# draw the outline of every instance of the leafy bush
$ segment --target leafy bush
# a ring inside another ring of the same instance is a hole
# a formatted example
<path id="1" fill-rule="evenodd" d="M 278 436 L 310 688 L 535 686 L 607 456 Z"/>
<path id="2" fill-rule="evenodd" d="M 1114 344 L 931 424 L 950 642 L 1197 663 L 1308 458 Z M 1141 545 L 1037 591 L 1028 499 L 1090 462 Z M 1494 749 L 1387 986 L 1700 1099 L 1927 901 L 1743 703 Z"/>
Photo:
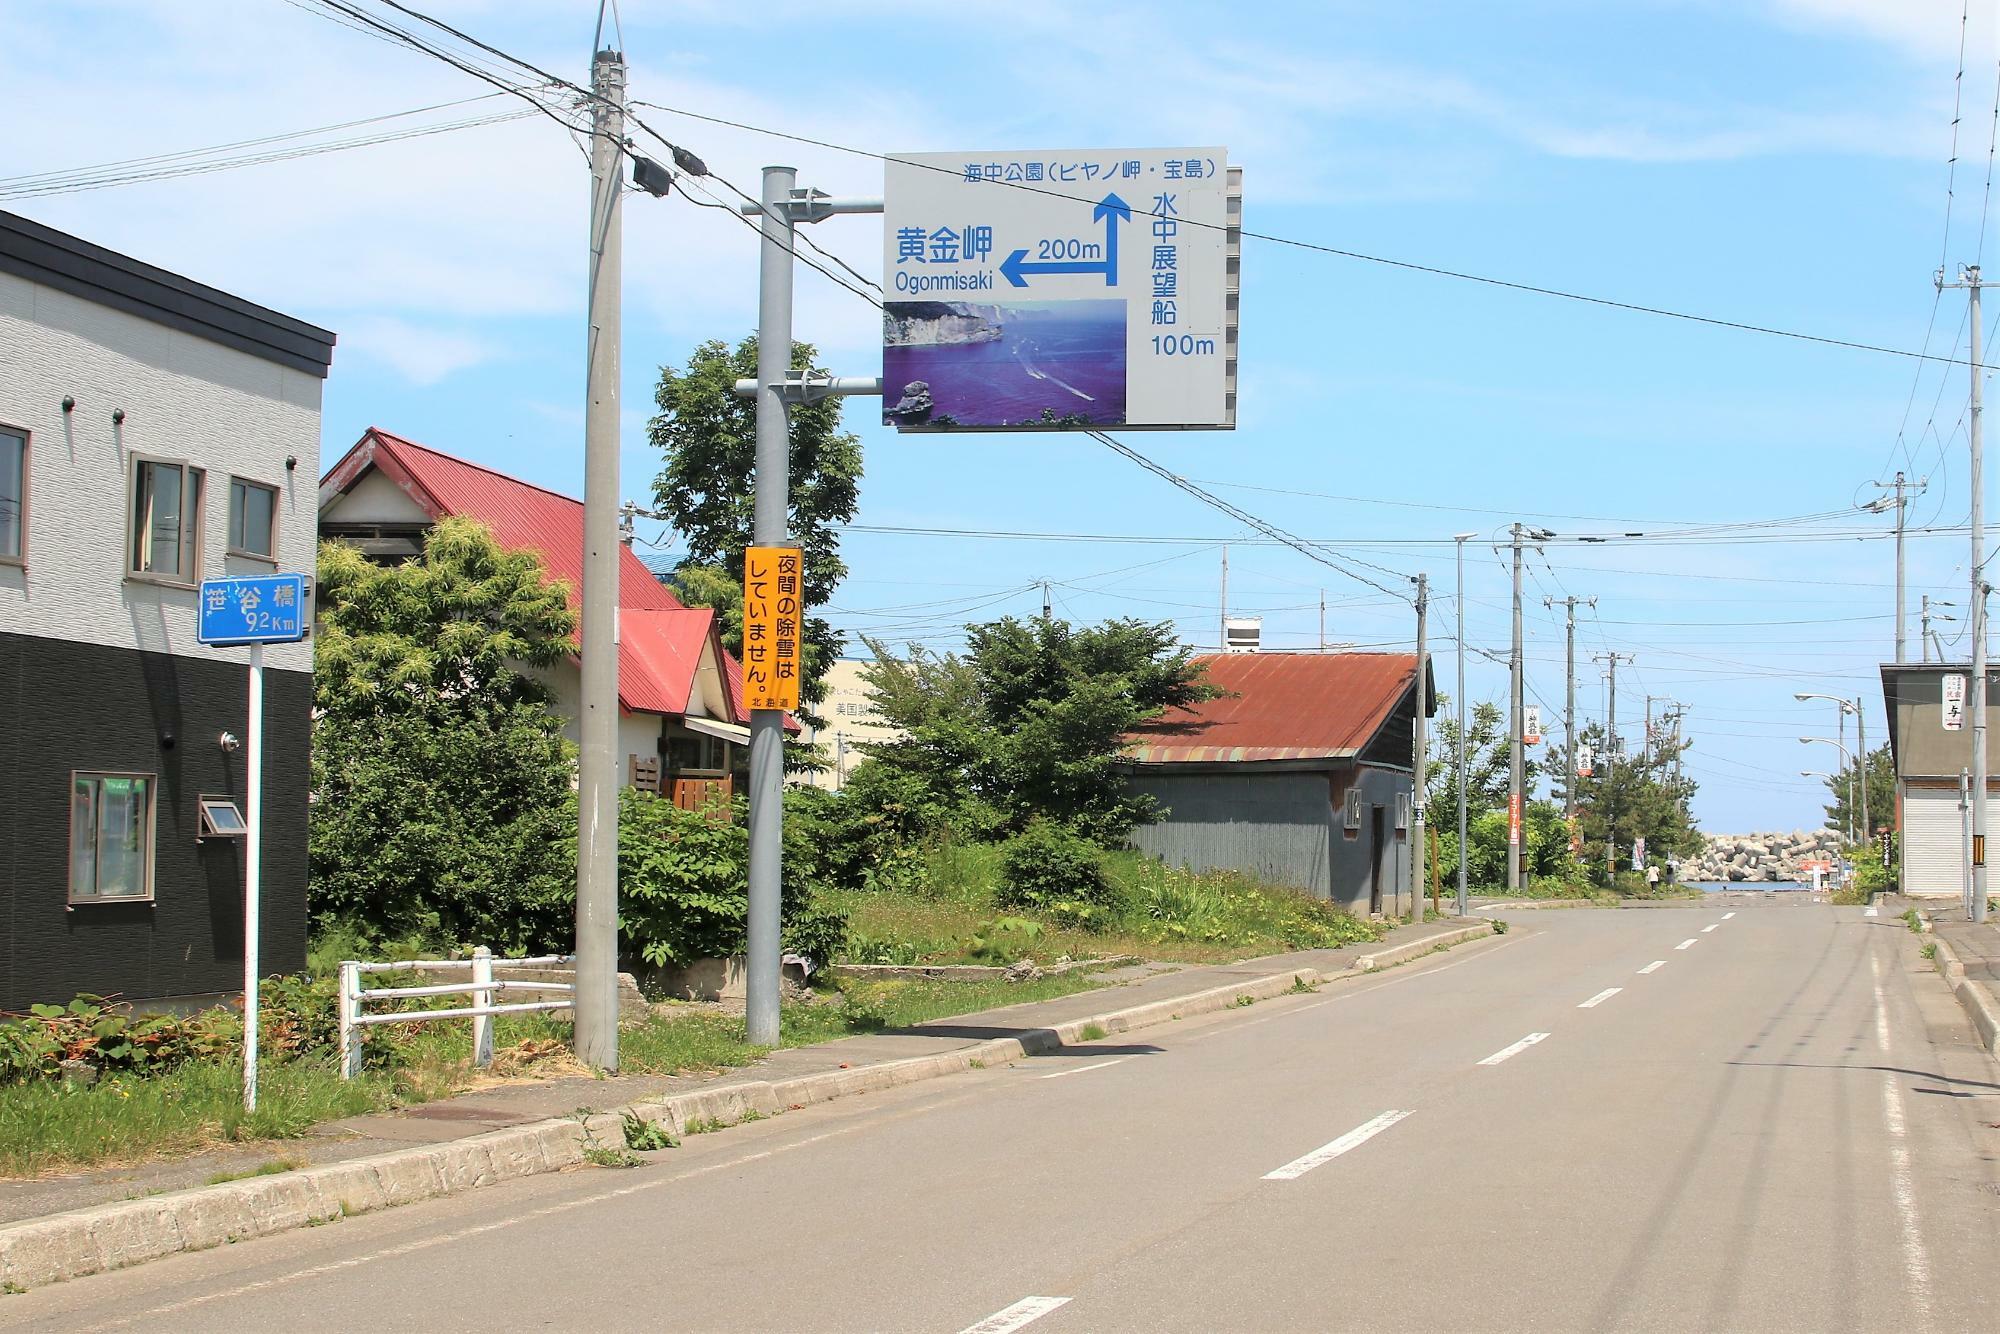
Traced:
<path id="1" fill-rule="evenodd" d="M 742 954 L 747 944 L 748 835 L 743 802 L 732 808 L 718 804 L 702 811 L 682 811 L 669 800 L 629 787 L 621 792 L 619 850 L 621 929 L 627 941 L 648 963 L 684 965 L 698 959 Z M 846 917 L 830 906 L 813 901 L 807 868 L 788 866 L 783 885 L 786 948 L 822 966 L 838 953 L 846 931 Z"/>
<path id="2" fill-rule="evenodd" d="M 1059 824 L 1037 818 L 1006 844 L 995 902 L 1001 907 L 1034 910 L 1061 924 L 1098 930 L 1109 926 L 1125 907 L 1120 889 L 1106 874 L 1102 848 Z"/>
<path id="3" fill-rule="evenodd" d="M 1017 917 L 1001 917 L 980 927 L 969 942 L 968 955 L 977 962 L 998 965 L 1011 964 L 1028 955 L 1043 934 L 1043 926 L 1034 920 Z"/>
<path id="4" fill-rule="evenodd" d="M 1133 876 L 1134 931 L 1145 938 L 1234 946 L 1275 938 L 1290 948 L 1331 948 L 1380 938 L 1379 930 L 1330 904 L 1294 891 L 1269 886 L 1241 873 L 1213 870 L 1199 873 L 1143 858 Z"/>

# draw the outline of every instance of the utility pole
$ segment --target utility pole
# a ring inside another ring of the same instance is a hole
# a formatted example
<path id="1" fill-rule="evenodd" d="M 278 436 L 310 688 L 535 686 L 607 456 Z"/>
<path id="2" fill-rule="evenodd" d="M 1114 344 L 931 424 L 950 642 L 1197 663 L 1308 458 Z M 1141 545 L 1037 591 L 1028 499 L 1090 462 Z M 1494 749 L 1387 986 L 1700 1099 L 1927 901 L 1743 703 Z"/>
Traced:
<path id="1" fill-rule="evenodd" d="M 1984 579 L 1982 382 L 1981 315 L 1981 269 L 1976 265 L 1962 267 L 1958 281 L 1946 284 L 1941 268 L 1936 277 L 1938 289 L 1962 287 L 1968 291 L 1971 349 L 1969 374 L 1970 508 L 1970 558 L 1972 665 L 1970 686 L 1972 747 L 1970 773 L 1971 795 L 1970 857 L 1971 861 L 1971 921 L 1984 922 L 1987 916 L 1987 881 L 1985 855 L 1987 804 L 1987 702 L 1986 583 Z"/>
<path id="2" fill-rule="evenodd" d="M 1428 671 L 1427 632 L 1428 575 L 1421 573 L 1416 576 L 1416 677 L 1413 734 L 1413 790 L 1409 845 L 1411 905 L 1412 924 L 1421 924 L 1423 920 L 1422 898 L 1426 864 L 1427 734 Z"/>
<path id="3" fill-rule="evenodd" d="M 1857 697 L 1854 702 L 1857 722 L 1857 778 L 1860 789 L 1860 806 L 1862 829 L 1862 840 L 1865 844 L 1874 838 L 1874 829 L 1870 819 L 1868 785 L 1868 768 L 1869 756 L 1865 736 L 1865 711 L 1863 707 L 1863 697 Z"/>
<path id="4" fill-rule="evenodd" d="M 1576 781 L 1575 682 L 1575 608 L 1580 604 L 1595 608 L 1596 598 L 1581 599 L 1571 595 L 1560 600 L 1544 597 L 1545 607 L 1551 608 L 1559 602 L 1566 609 L 1566 661 L 1565 734 L 1570 772 L 1565 779 L 1565 823 L 1573 833 L 1576 817 L 1575 785 Z"/>
<path id="5" fill-rule="evenodd" d="M 1465 679 L 1466 660 L 1464 562 L 1465 543 L 1476 533 L 1455 534 L 1457 573 L 1456 611 L 1457 615 L 1457 736 L 1456 752 L 1458 841 L 1456 914 L 1462 917 L 1468 914 L 1468 876 L 1469 860 L 1467 846 L 1467 759 Z"/>
<path id="6" fill-rule="evenodd" d="M 1049 622 L 1052 618 L 1051 594 L 1049 581 L 1043 579 L 1041 586 L 1043 598 L 1042 605 L 1042 621 Z"/>
<path id="7" fill-rule="evenodd" d="M 1904 472 L 1898 470 L 1893 483 L 1872 482 L 1877 489 L 1894 490 L 1896 575 L 1895 584 L 1896 616 L 1895 661 L 1900 664 L 1906 660 L 1905 607 L 1905 547 L 1906 477 Z"/>
<path id="8" fill-rule="evenodd" d="M 1326 646 L 1326 611 L 1325 590 L 1321 589 L 1319 593 L 1319 617 L 1318 650 L 1324 653 Z"/>
<path id="9" fill-rule="evenodd" d="M 1219 631 L 1218 652 L 1228 653 L 1229 643 L 1227 630 L 1228 560 L 1228 545 L 1222 546 L 1218 630 Z"/>
<path id="10" fill-rule="evenodd" d="M 1606 775 L 1602 791 L 1605 807 L 1607 873 L 1608 882 L 1615 883 L 1616 833 L 1612 807 L 1612 785 L 1619 753 L 1616 706 L 1616 668 L 1621 658 L 1630 664 L 1632 656 L 1611 652 L 1594 656 L 1594 660 L 1607 661 L 1609 670 L 1609 687 L 1606 741 Z"/>
<path id="11" fill-rule="evenodd" d="M 1507 888 L 1512 892 L 1521 888 L 1522 837 L 1524 773 L 1523 638 L 1522 601 L 1523 524 L 1511 524 L 1512 556 L 1512 631 L 1510 665 L 1510 789 L 1508 819 Z"/>
<path id="12" fill-rule="evenodd" d="M 621 218 L 625 69 L 621 53 L 603 49 L 594 56 L 593 77 L 585 457 L 584 554 L 582 590 L 578 864 L 575 928 L 574 1048 L 579 1059 L 597 1071 L 615 1072 L 618 1067 L 617 950 L 618 720 L 617 624 L 621 549 L 619 529 L 619 465 L 622 250 Z"/>

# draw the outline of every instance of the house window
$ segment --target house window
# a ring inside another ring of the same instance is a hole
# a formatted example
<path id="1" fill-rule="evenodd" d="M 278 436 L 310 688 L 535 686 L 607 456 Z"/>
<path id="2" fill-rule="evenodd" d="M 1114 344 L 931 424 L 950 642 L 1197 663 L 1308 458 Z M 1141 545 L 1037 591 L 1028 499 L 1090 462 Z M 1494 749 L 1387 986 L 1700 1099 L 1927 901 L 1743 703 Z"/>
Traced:
<path id="1" fill-rule="evenodd" d="M 200 522 L 204 472 L 185 463 L 141 458 L 135 461 L 129 573 L 188 586 L 198 581 Z"/>
<path id="2" fill-rule="evenodd" d="M 274 488 L 252 481 L 231 477 L 228 548 L 229 554 L 275 560 L 275 509 L 277 493 Z"/>
<path id="3" fill-rule="evenodd" d="M 151 898 L 154 784 L 153 775 L 75 773 L 72 780 L 70 899 L 72 903 Z"/>
<path id="4" fill-rule="evenodd" d="M 21 562 L 25 556 L 27 507 L 28 441 L 26 433 L 0 426 L 0 562 Z"/>

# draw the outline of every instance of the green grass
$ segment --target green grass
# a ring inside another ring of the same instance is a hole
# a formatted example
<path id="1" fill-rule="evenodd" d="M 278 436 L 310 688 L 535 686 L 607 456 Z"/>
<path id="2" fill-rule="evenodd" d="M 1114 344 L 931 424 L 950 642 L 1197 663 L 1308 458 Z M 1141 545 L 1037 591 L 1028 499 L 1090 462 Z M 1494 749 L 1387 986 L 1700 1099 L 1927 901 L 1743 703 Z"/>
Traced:
<path id="1" fill-rule="evenodd" d="M 199 1062 L 153 1078 L 105 1078 L 86 1088 L 44 1083 L 0 1086 L 0 1177 L 26 1177 L 98 1163 L 184 1154 L 222 1143 L 299 1137 L 317 1123 L 377 1110 L 400 1097 L 394 1076 L 370 1074 L 353 1081 L 341 1081 L 332 1065 L 301 1061 L 266 1066 L 261 1073 L 259 1107 L 253 1114 L 243 1110 L 240 1071 L 234 1064 Z"/>
<path id="2" fill-rule="evenodd" d="M 213 1174 L 206 1179 L 206 1185 L 217 1185 L 234 1181 L 281 1174 L 297 1170 L 304 1164 L 298 1160 L 281 1158 L 268 1161 L 247 1169 Z"/>
<path id="3" fill-rule="evenodd" d="M 1910 931 L 1917 933 L 1922 933 L 1922 920 L 1917 909 L 1912 907 L 1903 914 L 1903 919 Z"/>
<path id="4" fill-rule="evenodd" d="M 1060 957 L 1081 958 L 1126 955 L 1186 962 L 1223 962 L 1305 948 L 1328 947 L 1380 939 L 1383 929 L 1300 893 L 1230 871 L 1192 872 L 1168 866 L 1130 850 L 1107 853 L 1104 867 L 1126 909 L 1103 930 L 1085 930 L 994 902 L 1003 852 L 999 846 L 947 843 L 929 851 L 922 888 L 918 892 L 874 891 L 826 892 L 826 900 L 849 915 L 851 937 L 846 962 L 908 965 L 1009 962 L 1008 953 L 1046 963 Z M 990 924 L 1000 917 L 1032 920 L 1036 930 L 1008 933 L 1007 950 L 996 952 Z"/>
<path id="5" fill-rule="evenodd" d="M 1108 1035 L 1107 1030 L 1100 1024 L 1093 1022 L 1084 1025 L 1079 1034 L 1080 1040 L 1084 1042 L 1095 1042 L 1104 1040 Z"/>

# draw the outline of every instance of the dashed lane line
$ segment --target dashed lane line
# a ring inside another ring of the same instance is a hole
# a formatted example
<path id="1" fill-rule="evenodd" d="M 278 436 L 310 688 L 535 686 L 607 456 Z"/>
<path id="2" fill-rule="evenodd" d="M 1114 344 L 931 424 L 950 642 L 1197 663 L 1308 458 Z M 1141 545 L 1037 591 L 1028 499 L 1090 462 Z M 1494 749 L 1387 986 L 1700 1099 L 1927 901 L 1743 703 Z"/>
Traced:
<path id="1" fill-rule="evenodd" d="M 1643 975 L 1652 973 L 1665 965 L 1666 960 L 1656 960 L 1638 970 L 1639 974 Z"/>
<path id="2" fill-rule="evenodd" d="M 1688 938 L 1675 947 L 1678 950 L 1685 950 L 1690 948 L 1697 943 L 1697 938 Z"/>
<path id="3" fill-rule="evenodd" d="M 1361 1145 L 1411 1115 L 1410 1110 L 1392 1110 L 1383 1113 L 1325 1145 L 1264 1175 L 1264 1180 L 1293 1180 Z"/>
<path id="4" fill-rule="evenodd" d="M 1614 987 L 1608 988 L 1579 1004 L 1577 1008 L 1594 1008 L 1621 992 L 1623 988 Z"/>
<path id="5" fill-rule="evenodd" d="M 1702 928 L 1702 933 L 1705 934 L 1718 929 L 1721 923 L 1717 922 Z"/>
<path id="6" fill-rule="evenodd" d="M 1728 920 L 1736 916 L 1736 911 L 1731 911 L 1724 914 L 1722 920 Z"/>
<path id="7" fill-rule="evenodd" d="M 1068 1303 L 1071 1297 L 1030 1296 L 966 1328 L 960 1334 L 1004 1334 L 1021 1328 Z"/>
<path id="8" fill-rule="evenodd" d="M 1480 1066 L 1495 1066 L 1547 1039 L 1551 1035 L 1545 1032 L 1533 1033 L 1503 1049 L 1477 1062 Z"/>
<path id="9" fill-rule="evenodd" d="M 1103 1061 L 1041 1075 L 1041 1079 L 1053 1079 L 1105 1068 L 1116 1065 L 1133 1058 L 1127 1057 L 1122 1057 L 1114 1059 Z"/>

